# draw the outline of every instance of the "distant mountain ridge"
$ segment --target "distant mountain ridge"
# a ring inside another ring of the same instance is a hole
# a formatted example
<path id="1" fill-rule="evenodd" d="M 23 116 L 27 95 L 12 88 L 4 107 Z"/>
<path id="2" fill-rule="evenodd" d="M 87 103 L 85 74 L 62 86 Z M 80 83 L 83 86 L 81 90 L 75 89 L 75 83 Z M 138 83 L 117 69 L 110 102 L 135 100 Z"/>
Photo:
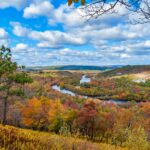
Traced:
<path id="1" fill-rule="evenodd" d="M 112 66 L 114 65 L 110 66 L 89 66 L 75 65 L 69 65 L 65 66 L 43 66 L 31 67 L 27 67 L 26 70 L 31 71 L 46 70 L 98 70 L 102 71 L 115 69 L 121 67 L 120 65 L 116 65 Z"/>

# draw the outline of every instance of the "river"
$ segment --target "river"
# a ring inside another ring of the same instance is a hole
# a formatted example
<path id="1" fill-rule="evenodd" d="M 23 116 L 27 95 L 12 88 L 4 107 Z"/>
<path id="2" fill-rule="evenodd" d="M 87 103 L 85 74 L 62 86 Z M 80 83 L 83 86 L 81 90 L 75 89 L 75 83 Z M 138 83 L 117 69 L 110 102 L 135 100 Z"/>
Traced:
<path id="1" fill-rule="evenodd" d="M 88 83 L 91 82 L 91 78 L 87 77 L 89 76 L 83 75 L 80 81 L 80 84 L 84 83 Z"/>
<path id="2" fill-rule="evenodd" d="M 64 94 L 67 94 L 73 96 L 82 96 L 78 94 L 66 89 L 62 89 L 61 87 L 57 85 L 53 85 L 52 88 L 52 89 L 60 92 Z M 111 102 L 117 104 L 124 104 L 130 101 L 126 100 L 117 100 L 111 99 L 106 101 L 104 101 L 110 103 Z M 83 75 L 80 81 L 80 84 L 84 83 L 88 83 L 92 81 L 91 80 L 88 76 L 84 75 Z M 92 98 L 95 99 L 99 97 L 93 97 L 83 96 L 81 97 L 88 98 Z"/>

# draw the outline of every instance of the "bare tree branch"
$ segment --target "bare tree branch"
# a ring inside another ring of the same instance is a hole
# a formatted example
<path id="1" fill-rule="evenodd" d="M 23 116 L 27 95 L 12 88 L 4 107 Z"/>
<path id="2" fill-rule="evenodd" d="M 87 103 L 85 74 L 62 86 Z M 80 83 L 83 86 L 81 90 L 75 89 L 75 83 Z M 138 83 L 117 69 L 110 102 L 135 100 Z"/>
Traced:
<path id="1" fill-rule="evenodd" d="M 80 7 L 79 9 L 82 11 L 82 16 L 86 18 L 88 20 L 92 18 L 97 18 L 103 15 L 107 14 L 118 13 L 119 15 L 119 9 L 124 8 L 126 9 L 126 11 L 124 15 L 130 15 L 135 17 L 132 17 L 132 23 L 136 23 L 135 24 L 139 23 L 143 24 L 144 23 L 149 23 L 150 21 L 150 0 L 107 0 L 94 0 L 90 3 Z"/>

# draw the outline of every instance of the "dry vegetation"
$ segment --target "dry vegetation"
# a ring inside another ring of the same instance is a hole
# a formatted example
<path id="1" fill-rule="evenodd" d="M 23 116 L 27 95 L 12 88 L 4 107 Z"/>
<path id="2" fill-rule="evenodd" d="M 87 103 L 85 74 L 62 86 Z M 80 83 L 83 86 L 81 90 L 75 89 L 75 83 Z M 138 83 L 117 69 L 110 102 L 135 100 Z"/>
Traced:
<path id="1" fill-rule="evenodd" d="M 34 130 L 21 129 L 9 126 L 4 126 L 0 125 L 0 144 L 1 150 L 127 150 L 126 148 L 122 148 L 113 146 L 111 145 L 99 143 L 100 144 L 90 142 L 86 140 L 78 139 L 77 137 L 71 138 L 73 137 L 66 137 L 59 135 L 52 134 L 44 132 L 32 131 Z"/>

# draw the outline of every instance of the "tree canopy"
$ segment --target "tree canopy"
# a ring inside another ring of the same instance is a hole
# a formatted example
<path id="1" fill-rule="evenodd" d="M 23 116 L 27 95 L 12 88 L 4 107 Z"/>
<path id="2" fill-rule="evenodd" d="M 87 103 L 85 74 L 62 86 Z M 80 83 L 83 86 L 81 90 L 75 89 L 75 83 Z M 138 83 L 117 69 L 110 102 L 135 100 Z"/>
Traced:
<path id="1" fill-rule="evenodd" d="M 12 61 L 12 58 L 11 49 L 7 48 L 4 46 L 3 45 L 0 49 L 0 90 L 3 91 L 3 118 L 2 123 L 5 124 L 7 123 L 7 110 L 8 100 L 9 96 L 16 93 L 16 91 L 13 91 L 12 88 L 14 84 L 14 83 L 24 85 L 26 83 L 30 83 L 32 82 L 32 78 L 29 77 L 26 73 L 19 70 L 20 67 L 17 65 L 17 63 Z M 20 91 L 20 89 L 17 89 L 17 91 Z M 20 95 L 21 94 L 16 94 L 18 95 Z M 21 68 L 25 68 L 23 67 L 21 67 Z"/>

